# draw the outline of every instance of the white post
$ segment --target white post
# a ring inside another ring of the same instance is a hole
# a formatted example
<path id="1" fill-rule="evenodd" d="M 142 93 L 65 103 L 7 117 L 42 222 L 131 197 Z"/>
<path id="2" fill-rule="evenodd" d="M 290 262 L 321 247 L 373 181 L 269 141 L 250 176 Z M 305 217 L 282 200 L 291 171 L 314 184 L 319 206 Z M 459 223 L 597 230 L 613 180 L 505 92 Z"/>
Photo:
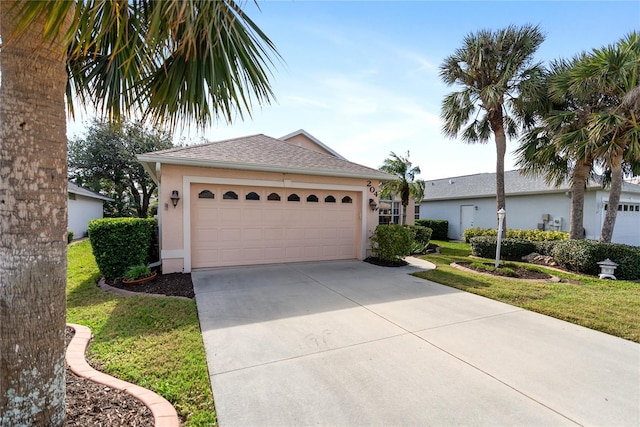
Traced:
<path id="1" fill-rule="evenodd" d="M 504 208 L 500 208 L 497 213 L 498 217 L 498 222 L 496 254 L 495 267 L 497 268 L 499 267 L 500 253 L 502 237 L 503 222 L 506 215 Z"/>

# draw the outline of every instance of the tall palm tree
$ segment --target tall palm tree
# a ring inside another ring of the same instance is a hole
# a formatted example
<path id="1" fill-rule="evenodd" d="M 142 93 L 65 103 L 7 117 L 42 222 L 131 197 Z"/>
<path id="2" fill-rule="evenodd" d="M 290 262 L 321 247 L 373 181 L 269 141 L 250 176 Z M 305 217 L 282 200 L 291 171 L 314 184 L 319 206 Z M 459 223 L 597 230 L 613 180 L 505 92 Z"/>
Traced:
<path id="1" fill-rule="evenodd" d="M 537 26 L 526 25 L 518 28 L 511 26 L 498 31 L 482 30 L 465 36 L 462 47 L 457 49 L 454 54 L 446 58 L 440 69 L 440 75 L 444 82 L 450 85 L 457 84 L 463 88 L 446 96 L 442 104 L 441 114 L 445 122 L 443 126 L 444 133 L 451 137 L 460 136 L 465 143 L 486 143 L 493 132 L 496 146 L 496 194 L 497 210 L 505 207 L 504 172 L 504 159 L 506 151 L 506 138 L 516 136 L 518 132 L 518 113 L 523 112 L 523 104 L 519 103 L 518 98 L 521 94 L 537 90 L 537 83 L 542 72 L 540 64 L 533 63 L 533 55 L 545 38 Z M 527 117 L 520 117 L 526 121 Z"/>
<path id="2" fill-rule="evenodd" d="M 521 173 L 530 176 L 544 175 L 547 184 L 558 186 L 568 179 L 571 186 L 570 239 L 584 239 L 584 198 L 588 179 L 592 175 L 594 166 L 594 152 L 595 146 L 589 138 L 586 126 L 590 113 L 603 109 L 609 105 L 607 98 L 602 96 L 598 91 L 590 90 L 577 94 L 569 95 L 566 90 L 566 83 L 570 72 L 576 65 L 586 59 L 584 54 L 569 61 L 563 60 L 553 61 L 545 80 L 544 100 L 537 103 L 544 107 L 539 111 L 536 124 L 525 133 L 520 141 L 520 147 L 516 150 L 517 164 L 521 169 Z"/>
<path id="3" fill-rule="evenodd" d="M 382 171 L 396 176 L 397 180 L 383 182 L 380 189 L 381 198 L 393 198 L 394 194 L 400 196 L 403 207 L 401 225 L 406 224 L 406 213 L 410 198 L 416 202 L 420 202 L 424 199 L 425 183 L 423 180 L 416 180 L 415 177 L 421 173 L 419 166 L 412 167 L 412 163 L 409 159 L 409 152 L 403 157 L 391 152 L 389 158 L 385 159 L 383 164 L 379 169 Z"/>
<path id="4" fill-rule="evenodd" d="M 65 92 L 71 108 L 73 98 L 115 121 L 126 115 L 145 117 L 160 123 L 208 125 L 218 118 L 230 121 L 249 111 L 253 102 L 268 103 L 273 96 L 267 77 L 275 49 L 272 43 L 233 0 L 210 1 L 206 0 L 103 0 L 34 2 L 22 0 L 2 0 L 0 4 L 1 69 L 0 108 L 0 425 L 64 425 L 65 375 L 64 352 L 67 214 L 67 181 Z"/>
<path id="5" fill-rule="evenodd" d="M 610 101 L 610 106 L 600 111 L 595 111 L 590 115 L 586 128 L 591 145 L 595 145 L 594 156 L 610 173 L 611 178 L 608 205 L 600 237 L 602 242 L 610 242 L 613 234 L 624 174 L 625 164 L 632 166 L 640 162 L 640 98 L 640 34 L 634 31 L 615 44 L 599 49 L 594 49 L 587 59 L 574 66 L 568 77 L 567 91 L 569 94 L 582 93 L 590 88 L 594 88 Z"/>

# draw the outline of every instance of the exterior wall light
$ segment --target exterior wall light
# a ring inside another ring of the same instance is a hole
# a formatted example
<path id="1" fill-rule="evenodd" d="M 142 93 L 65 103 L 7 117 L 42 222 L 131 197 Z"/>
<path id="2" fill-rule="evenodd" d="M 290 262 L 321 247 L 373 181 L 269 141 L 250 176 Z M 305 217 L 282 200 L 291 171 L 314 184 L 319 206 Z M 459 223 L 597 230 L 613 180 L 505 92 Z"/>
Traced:
<path id="1" fill-rule="evenodd" d="M 177 206 L 178 202 L 180 199 L 178 190 L 173 190 L 170 197 L 172 204 L 174 208 Z"/>
<path id="2" fill-rule="evenodd" d="M 378 208 L 378 206 L 374 199 L 369 199 L 369 207 L 370 207 L 372 211 L 376 211 Z"/>

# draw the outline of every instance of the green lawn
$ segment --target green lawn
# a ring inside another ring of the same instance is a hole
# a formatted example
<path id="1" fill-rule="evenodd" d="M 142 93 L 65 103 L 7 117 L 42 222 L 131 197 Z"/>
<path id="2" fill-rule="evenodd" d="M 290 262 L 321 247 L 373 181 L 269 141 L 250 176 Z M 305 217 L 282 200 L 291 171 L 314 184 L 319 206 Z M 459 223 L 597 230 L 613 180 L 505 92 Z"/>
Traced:
<path id="1" fill-rule="evenodd" d="M 100 275 L 88 241 L 70 245 L 68 255 L 67 309 L 67 322 L 80 324 L 90 327 L 94 336 L 88 351 L 88 359 L 92 365 L 109 374 L 157 392 L 173 404 L 185 426 L 209 426 L 216 425 L 215 411 L 195 302 L 168 298 L 137 297 L 125 297 L 103 291 L 95 285 Z"/>
<path id="2" fill-rule="evenodd" d="M 596 277 L 546 270 L 550 273 L 564 280 L 559 283 L 533 283 L 519 280 L 500 278 L 465 272 L 454 268 L 449 265 L 453 261 L 469 260 L 470 248 L 468 244 L 450 242 L 434 241 L 443 248 L 440 255 L 433 254 L 422 257 L 438 266 L 436 270 L 415 273 L 415 276 L 530 310 L 640 343 L 640 282 L 601 280 Z"/>

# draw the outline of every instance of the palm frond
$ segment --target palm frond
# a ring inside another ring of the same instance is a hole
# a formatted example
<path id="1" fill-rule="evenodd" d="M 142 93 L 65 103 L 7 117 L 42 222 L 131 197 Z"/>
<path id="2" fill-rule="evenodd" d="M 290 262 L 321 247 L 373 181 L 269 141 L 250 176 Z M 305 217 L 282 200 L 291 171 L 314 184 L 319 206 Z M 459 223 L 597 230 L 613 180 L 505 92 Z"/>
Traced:
<path id="1" fill-rule="evenodd" d="M 218 120 L 231 121 L 251 113 L 254 103 L 269 104 L 274 97 L 269 81 L 274 58 L 280 58 L 273 43 L 233 0 L 210 1 L 206 0 L 85 0 L 77 3 L 61 0 L 48 2 L 24 2 L 23 27 L 27 27 L 29 21 L 39 16 L 46 16 L 48 32 L 53 33 L 63 18 L 75 5 L 75 15 L 68 39 L 70 84 L 67 89 L 68 102 L 77 98 L 83 107 L 93 107 L 114 121 L 128 116 L 142 116 L 159 123 L 166 123 L 173 128 L 180 125 L 204 127 Z"/>

